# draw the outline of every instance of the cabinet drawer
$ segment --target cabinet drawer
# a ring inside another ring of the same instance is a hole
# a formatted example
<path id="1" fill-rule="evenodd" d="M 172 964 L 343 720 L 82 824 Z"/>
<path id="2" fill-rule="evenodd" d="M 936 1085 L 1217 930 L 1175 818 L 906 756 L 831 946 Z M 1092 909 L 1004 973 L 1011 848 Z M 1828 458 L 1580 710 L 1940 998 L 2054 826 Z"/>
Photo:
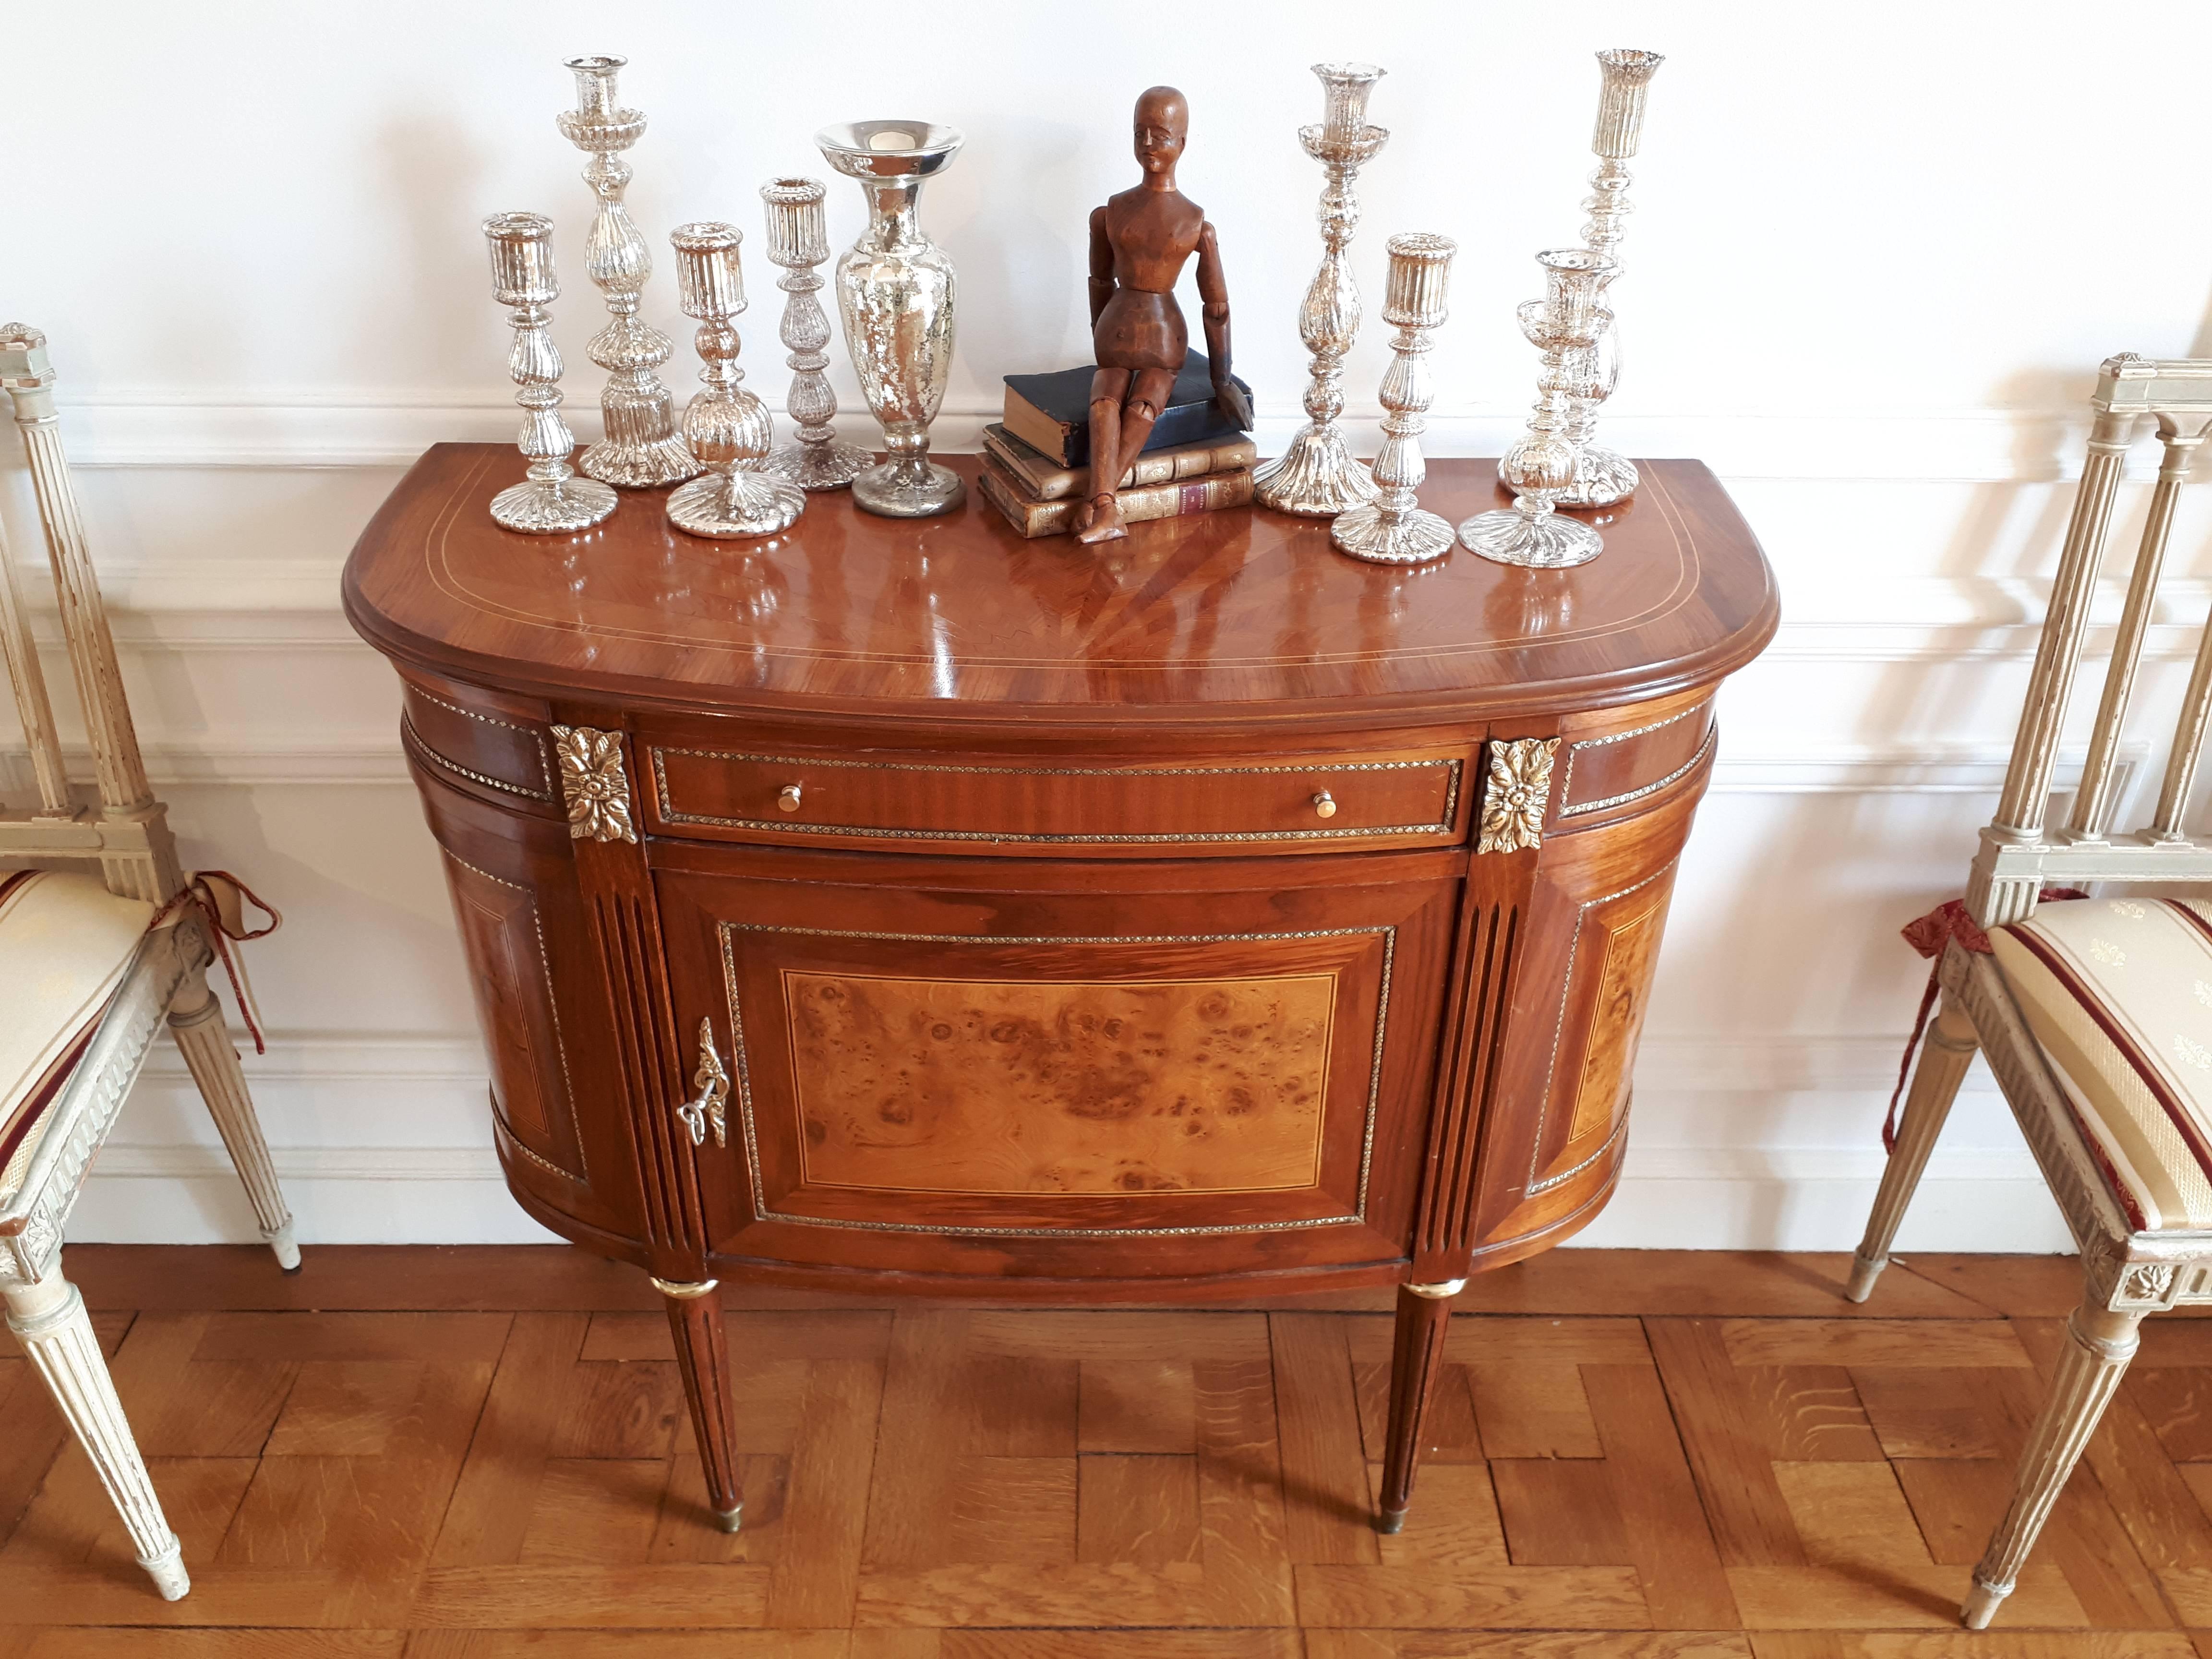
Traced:
<path id="1" fill-rule="evenodd" d="M 1464 836 L 1462 752 L 1434 750 L 1169 765 L 1012 764 L 984 757 L 829 755 L 797 749 L 752 753 L 649 744 L 652 829 L 673 836 L 809 844 L 914 842 L 951 850 L 1011 854 L 1297 851 L 1448 845 Z"/>

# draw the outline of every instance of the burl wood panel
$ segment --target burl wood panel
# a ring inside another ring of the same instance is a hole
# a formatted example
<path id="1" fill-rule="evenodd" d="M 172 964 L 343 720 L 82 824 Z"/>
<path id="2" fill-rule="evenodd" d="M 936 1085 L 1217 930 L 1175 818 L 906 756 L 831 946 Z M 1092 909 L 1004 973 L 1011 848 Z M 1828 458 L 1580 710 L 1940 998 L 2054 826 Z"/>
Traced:
<path id="1" fill-rule="evenodd" d="M 785 972 L 782 979 L 806 1182 L 896 1191 L 1093 1194 L 1151 1191 L 1232 1192 L 1313 1187 L 1319 1178 L 1335 978 L 1320 975 L 1174 981 L 994 981 Z"/>

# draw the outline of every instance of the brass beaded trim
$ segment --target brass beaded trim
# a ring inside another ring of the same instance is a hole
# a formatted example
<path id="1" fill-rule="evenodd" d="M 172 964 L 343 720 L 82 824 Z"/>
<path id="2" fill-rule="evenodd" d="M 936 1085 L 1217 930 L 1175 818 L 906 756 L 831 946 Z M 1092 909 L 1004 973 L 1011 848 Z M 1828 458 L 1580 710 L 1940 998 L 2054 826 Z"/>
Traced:
<path id="1" fill-rule="evenodd" d="M 1351 762 L 1311 767 L 1276 766 L 1160 768 L 1026 768 L 859 761 L 759 755 L 653 745 L 650 750 L 658 807 L 663 822 L 795 834 L 866 838 L 1056 845 L 1255 842 L 1448 834 L 1455 828 L 1463 763 L 1456 757 L 1384 762 Z M 1440 823 L 1239 832 L 1054 833 L 904 829 L 813 823 L 681 812 L 673 808 L 663 762 L 664 754 L 763 765 L 1016 776 L 1168 777 L 1291 774 L 1312 776 L 1332 773 L 1443 768 L 1447 774 L 1447 794 Z"/>
<path id="2" fill-rule="evenodd" d="M 1678 781 L 1698 767 L 1711 754 L 1717 742 L 1717 725 L 1710 728 L 1697 750 L 1690 759 L 1676 770 L 1653 782 L 1617 795 L 1580 805 L 1561 807 L 1561 817 L 1592 812 L 1627 804 L 1656 793 Z"/>
<path id="3" fill-rule="evenodd" d="M 1712 705 L 1709 696 L 1689 708 L 1659 720 L 1636 728 L 1569 743 L 1565 771 L 1560 787 L 1560 817 L 1595 811 L 1638 798 L 1637 793 L 1577 805 L 1571 801 L 1571 781 L 1574 760 L 1580 750 L 1613 745 L 1656 732 L 1708 710 Z M 1688 766 L 1641 793 L 1656 790 L 1690 769 Z"/>
<path id="4" fill-rule="evenodd" d="M 1018 1238 L 1099 1238 L 1214 1236 L 1302 1230 L 1364 1223 L 1391 992 L 1396 927 L 1350 927 L 1266 933 L 1189 935 L 1034 936 L 958 935 L 817 928 L 725 921 L 717 923 L 730 1020 L 738 1108 L 755 1218 L 857 1231 L 960 1237 L 978 1236 Z M 1031 945 L 1133 945 L 1277 941 L 1380 934 L 1383 951 L 1355 1207 L 1346 1215 L 1209 1226 L 1065 1227 L 957 1226 L 814 1217 L 774 1210 L 766 1200 L 762 1177 L 743 1018 L 738 991 L 732 936 L 739 932 L 938 944 Z"/>
<path id="5" fill-rule="evenodd" d="M 545 757 L 543 734 L 536 728 L 490 716 L 438 696 L 409 682 L 404 688 L 406 692 L 468 719 L 527 736 L 545 787 L 542 793 L 521 787 L 503 784 L 497 787 L 514 788 L 519 793 L 550 802 L 553 798 L 551 773 Z M 477 775 L 465 771 L 465 775 Z"/>

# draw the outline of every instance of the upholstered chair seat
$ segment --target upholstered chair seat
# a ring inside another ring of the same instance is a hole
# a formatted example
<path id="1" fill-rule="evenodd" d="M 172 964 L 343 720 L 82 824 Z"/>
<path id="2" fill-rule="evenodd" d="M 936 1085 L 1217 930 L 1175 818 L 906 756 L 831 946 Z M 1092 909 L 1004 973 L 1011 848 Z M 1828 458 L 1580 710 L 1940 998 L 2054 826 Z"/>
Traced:
<path id="1" fill-rule="evenodd" d="M 137 955 L 155 909 L 152 902 L 113 895 L 98 876 L 86 872 L 27 871 L 0 874 L 0 984 L 8 993 L 0 1001 L 0 1202 L 19 1190 L 53 1105 Z"/>
<path id="2" fill-rule="evenodd" d="M 1990 932 L 1996 964 L 2116 1199 L 2136 1231 L 2212 1228 L 2212 902 L 2200 900 L 2112 898 L 2045 903 L 2030 918 Z"/>

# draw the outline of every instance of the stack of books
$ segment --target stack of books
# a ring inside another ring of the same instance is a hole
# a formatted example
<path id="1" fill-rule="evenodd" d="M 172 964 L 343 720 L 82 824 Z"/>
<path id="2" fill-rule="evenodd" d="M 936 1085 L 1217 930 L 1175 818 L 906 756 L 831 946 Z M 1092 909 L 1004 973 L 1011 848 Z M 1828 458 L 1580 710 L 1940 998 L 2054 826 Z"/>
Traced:
<path id="1" fill-rule="evenodd" d="M 1087 367 L 1050 374 L 1006 376 L 1004 421 L 985 428 L 981 491 L 1024 538 L 1073 532 L 1091 489 L 1088 446 L 1089 397 L 1093 370 Z M 1120 480 L 1115 496 L 1125 524 L 1249 504 L 1256 447 L 1213 404 L 1209 367 L 1203 353 L 1191 352 L 1142 453 Z"/>

